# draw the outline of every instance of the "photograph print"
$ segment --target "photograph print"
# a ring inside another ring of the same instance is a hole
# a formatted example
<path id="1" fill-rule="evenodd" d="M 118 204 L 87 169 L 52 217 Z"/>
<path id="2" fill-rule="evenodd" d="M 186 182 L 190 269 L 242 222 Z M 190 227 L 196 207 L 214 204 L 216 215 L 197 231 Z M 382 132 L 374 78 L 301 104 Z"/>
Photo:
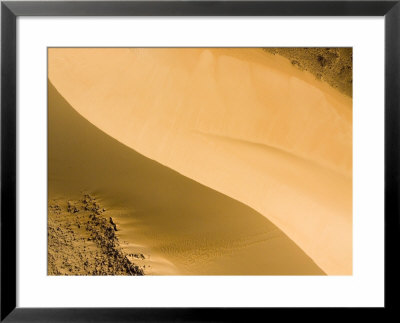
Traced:
<path id="1" fill-rule="evenodd" d="M 60 48 L 48 48 L 48 162 L 47 275 L 67 275 L 353 275 L 352 223 L 352 48 Z"/>

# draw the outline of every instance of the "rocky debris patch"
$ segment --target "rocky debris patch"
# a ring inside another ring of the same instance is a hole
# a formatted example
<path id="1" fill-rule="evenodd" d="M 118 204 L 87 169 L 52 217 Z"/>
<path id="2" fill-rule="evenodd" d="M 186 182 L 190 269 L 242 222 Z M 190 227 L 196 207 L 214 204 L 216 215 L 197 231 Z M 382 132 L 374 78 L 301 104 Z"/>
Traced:
<path id="1" fill-rule="evenodd" d="M 116 224 L 114 223 L 112 217 L 109 218 L 110 223 L 113 227 L 115 231 L 118 231 Z"/>
<path id="2" fill-rule="evenodd" d="M 61 213 L 61 209 L 59 205 L 49 205 L 49 207 L 51 211 L 52 212 L 56 214 L 60 214 Z"/>
<path id="3" fill-rule="evenodd" d="M 68 201 L 68 209 L 67 207 L 68 212 L 72 213 L 76 213 L 80 211 L 79 210 L 76 205 L 74 205 L 70 202 L 72 201 Z"/>
<path id="4" fill-rule="evenodd" d="M 316 78 L 324 81 L 348 96 L 352 97 L 353 68 L 352 67 L 352 48 L 289 48 L 264 48 L 264 50 L 275 55 L 276 54 L 283 56 L 290 60 L 291 64 L 302 70 L 306 70 L 313 74 Z"/>
<path id="5" fill-rule="evenodd" d="M 97 202 L 95 197 L 89 194 L 85 194 L 82 199 L 73 201 L 69 200 L 65 202 L 61 200 L 51 201 L 48 208 L 48 275 L 144 275 L 144 271 L 145 265 L 139 266 L 132 261 L 123 251 L 116 236 L 117 226 L 112 217 L 105 216 L 106 210 Z M 143 256 L 137 258 L 142 260 L 145 259 L 142 254 L 137 254 Z"/>
<path id="6" fill-rule="evenodd" d="M 136 254 L 135 252 L 135 254 L 131 253 L 132 254 L 128 254 L 128 256 L 139 259 L 145 259 L 145 256 L 141 253 Z"/>

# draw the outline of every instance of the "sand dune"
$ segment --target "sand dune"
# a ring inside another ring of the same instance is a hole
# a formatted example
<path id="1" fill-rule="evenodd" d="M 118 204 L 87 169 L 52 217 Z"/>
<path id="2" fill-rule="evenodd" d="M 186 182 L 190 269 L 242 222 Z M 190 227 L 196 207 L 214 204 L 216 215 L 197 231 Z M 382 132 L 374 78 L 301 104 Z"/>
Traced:
<path id="1" fill-rule="evenodd" d="M 306 73 L 298 70 L 283 58 L 268 54 L 258 49 L 49 49 L 49 78 L 66 99 L 81 115 L 106 133 L 134 150 L 163 164 L 194 180 L 246 204 L 274 223 L 328 274 L 352 274 L 352 100 Z M 176 244 L 168 248 L 181 248 Z M 154 201 L 163 198 L 161 193 Z M 178 223 L 184 228 L 189 224 Z"/>
<path id="2" fill-rule="evenodd" d="M 119 234 L 123 249 L 143 252 L 146 256 L 146 274 L 226 274 L 231 275 L 250 274 L 315 275 L 324 274 L 313 261 L 280 230 L 263 216 L 245 205 L 198 183 L 156 162 L 145 157 L 107 135 L 82 117 L 66 102 L 49 82 L 49 200 L 63 198 L 78 199 L 83 191 L 94 191 L 102 205 L 106 206 L 107 214 L 119 223 Z"/>

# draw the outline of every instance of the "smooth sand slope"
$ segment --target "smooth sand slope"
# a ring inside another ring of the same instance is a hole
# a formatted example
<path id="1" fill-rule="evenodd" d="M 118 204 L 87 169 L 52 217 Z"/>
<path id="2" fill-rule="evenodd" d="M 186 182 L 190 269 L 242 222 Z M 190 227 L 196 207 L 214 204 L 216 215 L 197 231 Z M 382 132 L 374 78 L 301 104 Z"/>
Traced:
<path id="1" fill-rule="evenodd" d="M 119 224 L 117 233 L 124 249 L 143 253 L 146 257 L 145 274 L 226 274 L 230 275 L 251 274 L 277 274 L 281 275 L 324 274 L 315 263 L 279 229 L 263 216 L 245 205 L 198 183 L 154 161 L 143 156 L 104 133 L 76 112 L 49 82 L 49 200 L 82 198 L 81 192 L 91 191 L 106 209 L 107 217 L 111 216 Z"/>
<path id="2" fill-rule="evenodd" d="M 308 73 L 297 69 L 286 59 L 259 49 L 49 49 L 49 79 L 79 113 L 106 133 L 140 153 L 157 161 L 194 180 L 248 205 L 270 220 L 311 257 L 318 266 L 328 274 L 352 274 L 352 100 Z"/>

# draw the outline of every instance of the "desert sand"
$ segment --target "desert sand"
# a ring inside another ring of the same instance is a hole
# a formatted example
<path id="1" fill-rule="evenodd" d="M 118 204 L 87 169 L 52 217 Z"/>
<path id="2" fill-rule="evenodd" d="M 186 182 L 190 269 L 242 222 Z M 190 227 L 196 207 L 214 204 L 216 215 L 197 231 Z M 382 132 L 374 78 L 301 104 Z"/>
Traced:
<path id="1" fill-rule="evenodd" d="M 117 234 L 125 251 L 149 255 L 150 274 L 314 274 L 347 275 L 352 273 L 352 99 L 306 71 L 298 69 L 285 58 L 256 49 L 49 49 L 49 198 L 72 198 L 83 191 L 92 191 L 112 214 L 121 228 Z"/>
<path id="2" fill-rule="evenodd" d="M 313 261 L 280 230 L 263 216 L 245 205 L 198 183 L 158 163 L 143 156 L 104 133 L 78 114 L 61 96 L 53 86 L 49 85 L 49 201 L 67 200 L 79 200 L 84 192 L 89 191 L 106 210 L 107 215 L 113 218 L 119 229 L 116 233 L 120 243 L 126 254 L 144 254 L 146 258 L 144 274 L 279 274 L 283 275 L 300 274 L 324 274 Z"/>
<path id="3" fill-rule="evenodd" d="M 282 48 L 266 48 L 264 49 L 270 53 L 280 55 L 289 59 L 292 65 L 313 74 L 318 79 L 324 81 L 348 96 L 352 97 L 353 70 L 352 55 L 352 48 L 345 47 L 343 48 L 296 48 L 284 47 Z"/>
<path id="4" fill-rule="evenodd" d="M 146 264 L 146 257 L 142 254 L 127 254 L 120 246 L 116 233 L 118 229 L 112 217 L 107 217 L 105 208 L 101 207 L 96 198 L 89 194 L 83 194 L 79 200 L 50 200 L 48 206 L 48 275 L 143 275 Z"/>

